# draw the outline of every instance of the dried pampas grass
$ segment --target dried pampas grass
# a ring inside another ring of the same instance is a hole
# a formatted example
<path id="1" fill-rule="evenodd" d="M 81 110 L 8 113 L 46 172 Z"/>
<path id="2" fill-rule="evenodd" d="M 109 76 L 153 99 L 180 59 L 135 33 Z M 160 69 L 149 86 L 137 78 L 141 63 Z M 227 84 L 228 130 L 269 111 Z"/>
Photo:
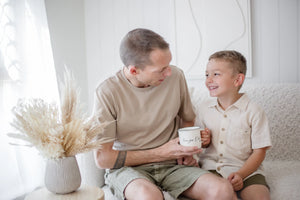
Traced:
<path id="1" fill-rule="evenodd" d="M 18 145 L 33 146 L 37 148 L 44 157 L 54 159 L 71 156 L 92 150 L 101 147 L 101 143 L 97 138 L 103 131 L 107 123 L 100 124 L 99 121 L 93 118 L 87 118 L 81 110 L 79 103 L 79 90 L 75 87 L 74 80 L 70 72 L 66 70 L 64 77 L 65 81 L 62 85 L 61 91 L 62 95 L 61 102 L 61 107 L 60 111 L 55 103 L 50 104 L 41 99 L 31 99 L 27 100 L 23 99 L 19 100 L 17 104 L 12 111 L 15 117 L 15 118 L 11 124 L 20 133 L 9 133 L 8 135 L 11 137 L 23 140 L 27 144 L 13 144 Z"/>

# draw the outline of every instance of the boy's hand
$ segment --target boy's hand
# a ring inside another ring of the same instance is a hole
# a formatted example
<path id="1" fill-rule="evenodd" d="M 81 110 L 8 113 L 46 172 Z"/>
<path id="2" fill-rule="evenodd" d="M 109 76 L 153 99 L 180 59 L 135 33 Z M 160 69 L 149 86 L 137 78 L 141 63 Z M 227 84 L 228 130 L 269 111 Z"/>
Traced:
<path id="1" fill-rule="evenodd" d="M 177 164 L 181 165 L 192 166 L 199 167 L 199 163 L 198 165 L 196 158 L 195 160 L 193 156 L 187 156 L 182 158 L 177 159 Z"/>
<path id="2" fill-rule="evenodd" d="M 211 131 L 207 128 L 206 128 L 202 131 L 201 132 L 201 138 L 202 144 L 202 148 L 205 148 L 210 144 L 211 140 Z"/>
<path id="3" fill-rule="evenodd" d="M 232 184 L 234 191 L 238 191 L 242 189 L 243 187 L 243 180 L 242 178 L 238 173 L 234 172 L 230 174 L 227 179 L 228 179 L 228 181 Z"/>

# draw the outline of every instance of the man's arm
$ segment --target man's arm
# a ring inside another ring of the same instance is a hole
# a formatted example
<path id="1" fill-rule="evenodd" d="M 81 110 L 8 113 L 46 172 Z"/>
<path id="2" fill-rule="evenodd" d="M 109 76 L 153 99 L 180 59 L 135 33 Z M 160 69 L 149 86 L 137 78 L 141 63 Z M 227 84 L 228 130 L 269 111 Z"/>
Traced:
<path id="1" fill-rule="evenodd" d="M 124 166 L 133 166 L 150 163 L 159 162 L 170 160 L 175 160 L 187 156 L 191 156 L 194 154 L 199 153 L 202 151 L 196 147 L 187 147 L 179 145 L 179 140 L 180 139 L 176 138 L 161 146 L 160 147 L 148 150 L 130 151 L 124 152 L 126 151 L 119 151 L 112 149 L 113 143 L 109 143 L 103 144 L 101 148 L 95 151 L 95 159 L 96 163 L 99 168 L 106 168 L 110 169 L 115 168 L 120 168 Z"/>

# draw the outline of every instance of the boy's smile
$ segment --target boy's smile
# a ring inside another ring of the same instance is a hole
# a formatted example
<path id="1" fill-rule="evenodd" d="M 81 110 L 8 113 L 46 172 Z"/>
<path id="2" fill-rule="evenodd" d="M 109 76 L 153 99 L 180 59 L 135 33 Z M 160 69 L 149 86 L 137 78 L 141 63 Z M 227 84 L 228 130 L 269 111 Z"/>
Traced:
<path id="1" fill-rule="evenodd" d="M 223 95 L 227 95 L 227 93 L 232 93 L 233 91 L 237 91 L 236 87 L 234 85 L 235 75 L 234 77 L 233 71 L 230 66 L 230 63 L 225 61 L 213 59 L 214 60 L 210 60 L 207 66 L 206 75 L 206 85 L 209 91 L 211 96 L 215 97 L 219 97 Z"/>
<path id="2" fill-rule="evenodd" d="M 239 81 L 239 79 L 240 74 L 238 73 L 234 73 L 233 69 L 230 62 L 219 59 L 213 59 L 208 62 L 208 63 L 206 71 L 206 79 L 205 83 L 207 88 L 208 88 L 211 97 L 217 97 L 219 102 L 222 106 L 224 108 L 225 108 L 235 102 L 240 96 L 238 92 L 239 90 L 239 86 L 243 83 Z"/>

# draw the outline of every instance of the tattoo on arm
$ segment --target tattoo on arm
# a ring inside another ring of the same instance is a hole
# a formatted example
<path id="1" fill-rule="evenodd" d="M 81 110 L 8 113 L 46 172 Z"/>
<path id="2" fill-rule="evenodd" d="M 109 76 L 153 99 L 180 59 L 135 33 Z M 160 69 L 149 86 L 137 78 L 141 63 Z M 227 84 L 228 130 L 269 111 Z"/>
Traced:
<path id="1" fill-rule="evenodd" d="M 119 151 L 117 158 L 113 167 L 113 169 L 118 169 L 124 166 L 126 158 L 127 152 L 128 151 Z"/>

